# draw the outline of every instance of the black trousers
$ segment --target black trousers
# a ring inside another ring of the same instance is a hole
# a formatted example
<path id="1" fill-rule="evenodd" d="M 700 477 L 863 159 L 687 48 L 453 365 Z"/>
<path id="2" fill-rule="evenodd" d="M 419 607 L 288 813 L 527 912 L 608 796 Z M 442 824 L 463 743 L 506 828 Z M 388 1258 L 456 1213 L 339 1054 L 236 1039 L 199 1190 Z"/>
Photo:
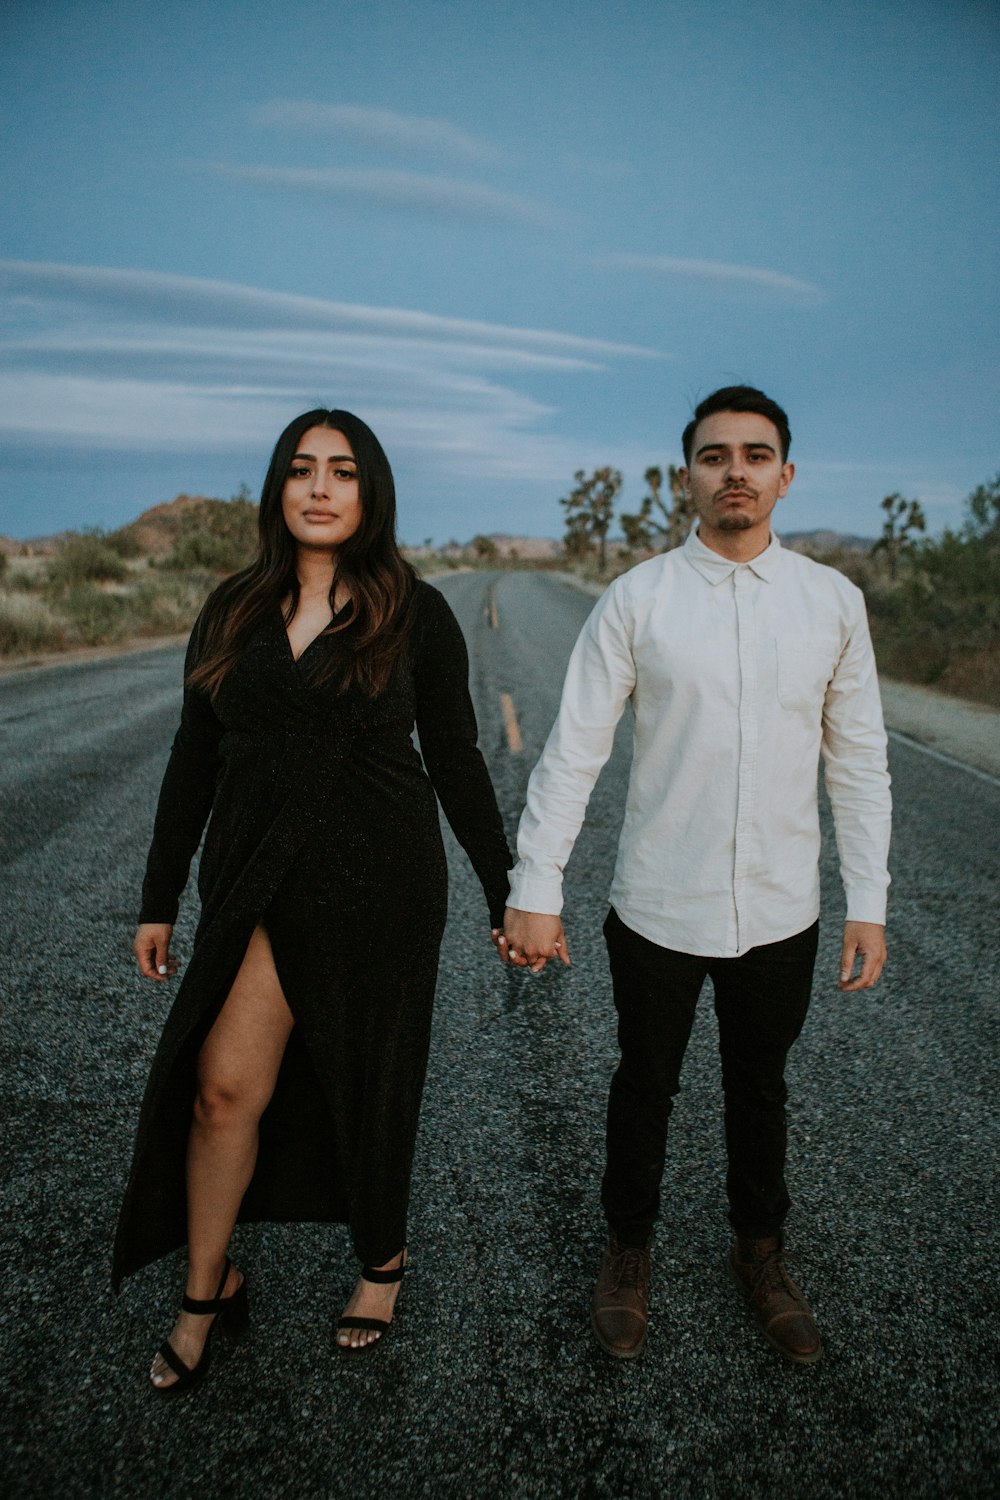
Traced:
<path id="1" fill-rule="evenodd" d="M 706 977 L 714 984 L 725 1107 L 725 1134 L 728 1164 L 726 1183 L 731 1223 L 738 1234 L 759 1239 L 778 1233 L 791 1206 L 783 1174 L 787 1146 L 785 1060 L 806 1018 L 818 940 L 818 922 L 791 938 L 754 948 L 738 958 L 708 958 L 669 950 L 628 929 L 612 908 L 604 925 L 613 984 L 621 1059 L 611 1081 L 607 1121 L 607 1164 L 602 1187 L 602 1202 L 610 1227 L 622 1244 L 645 1245 L 658 1215 L 669 1119 L 699 995 Z"/>

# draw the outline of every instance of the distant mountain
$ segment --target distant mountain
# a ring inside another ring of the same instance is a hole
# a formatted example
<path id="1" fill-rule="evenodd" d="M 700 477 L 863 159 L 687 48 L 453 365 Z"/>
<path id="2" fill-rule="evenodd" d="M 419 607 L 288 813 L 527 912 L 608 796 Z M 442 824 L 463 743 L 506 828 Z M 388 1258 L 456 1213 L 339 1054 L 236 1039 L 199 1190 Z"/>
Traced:
<path id="1" fill-rule="evenodd" d="M 9 556 L 21 556 L 52 555 L 58 551 L 70 533 L 64 532 L 45 537 L 34 538 L 23 540 L 0 535 L 0 551 Z"/>
<path id="2" fill-rule="evenodd" d="M 403 550 L 408 556 L 419 558 L 439 556 L 461 559 L 490 556 L 490 546 L 494 549 L 493 555 L 499 558 L 532 561 L 558 561 L 563 555 L 562 544 L 554 539 L 498 533 L 481 533 L 464 543 L 453 539 L 444 544 L 403 545 Z"/>
<path id="3" fill-rule="evenodd" d="M 868 554 L 874 544 L 874 539 L 825 529 L 818 529 L 813 531 L 791 532 L 780 531 L 781 544 L 792 550 L 817 554 L 840 551 Z M 608 537 L 609 546 L 619 547 L 624 545 L 624 537 Z M 560 550 L 558 542 L 549 544 Z"/>
<path id="4" fill-rule="evenodd" d="M 498 557 L 536 562 L 559 561 L 563 554 L 562 543 L 554 538 L 517 535 L 493 532 L 462 542 L 453 539 L 442 545 L 406 545 L 403 550 L 412 557 L 443 556 L 457 559 L 483 556 L 484 543 L 493 546 Z M 203 503 L 209 497 L 180 494 L 171 501 L 153 506 L 119 529 L 133 538 L 143 555 L 160 555 L 169 552 L 176 542 L 184 512 Z M 781 533 L 782 544 L 793 550 L 818 554 L 837 551 L 868 553 L 875 539 L 824 529 Z M 10 555 L 50 555 L 57 552 L 71 533 L 64 533 L 22 541 L 0 535 L 0 552 Z M 612 545 L 623 545 L 623 538 L 609 538 Z"/>
<path id="5" fill-rule="evenodd" d="M 873 546 L 876 539 L 838 532 L 831 530 L 820 529 L 812 531 L 780 533 L 782 544 L 796 551 L 822 553 L 837 551 L 854 552 L 867 554 Z"/>

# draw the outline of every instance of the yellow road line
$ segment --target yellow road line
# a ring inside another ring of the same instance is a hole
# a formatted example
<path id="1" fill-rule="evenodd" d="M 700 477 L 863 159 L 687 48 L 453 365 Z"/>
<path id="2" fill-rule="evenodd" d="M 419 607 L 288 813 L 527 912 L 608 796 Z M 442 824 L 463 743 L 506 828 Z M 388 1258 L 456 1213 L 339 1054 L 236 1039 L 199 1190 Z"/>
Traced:
<path id="1" fill-rule="evenodd" d="M 520 753 L 523 747 L 520 731 L 512 698 L 509 693 L 501 693 L 501 704 L 509 747 L 512 753 Z"/>
<path id="2" fill-rule="evenodd" d="M 491 628 L 495 631 L 499 631 L 499 620 L 495 592 L 491 591 L 489 603 L 489 620 Z"/>

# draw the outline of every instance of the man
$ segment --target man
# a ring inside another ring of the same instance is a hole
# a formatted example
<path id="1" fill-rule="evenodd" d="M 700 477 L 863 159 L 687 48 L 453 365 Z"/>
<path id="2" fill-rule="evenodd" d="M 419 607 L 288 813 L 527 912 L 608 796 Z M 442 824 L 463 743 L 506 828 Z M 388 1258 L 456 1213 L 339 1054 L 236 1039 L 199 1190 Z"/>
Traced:
<path id="1" fill-rule="evenodd" d="M 622 1057 L 611 1082 L 602 1201 L 610 1230 L 592 1303 L 592 1323 L 601 1348 L 620 1359 L 638 1356 L 646 1336 L 651 1237 L 658 1210 L 668 1122 L 701 986 L 711 978 L 720 1037 L 732 1244 L 729 1265 L 769 1343 L 796 1364 L 819 1360 L 822 1346 L 812 1312 L 783 1264 L 783 1224 L 791 1203 L 785 1185 L 785 1062 L 806 1016 L 817 945 L 819 903 L 817 777 L 820 752 L 834 815 L 847 904 L 838 987 L 848 993 L 874 985 L 882 969 L 890 812 L 885 735 L 862 593 L 838 572 L 782 548 L 770 528 L 772 510 L 793 481 L 785 411 L 757 389 L 736 385 L 702 400 L 684 433 L 682 479 L 698 518 L 684 546 L 639 565 L 612 583 L 585 624 L 568 667 L 559 715 L 529 783 L 500 956 L 535 973 L 551 958 L 570 960 L 560 916 L 562 874 L 627 698 L 634 710 L 634 757 L 605 930 Z"/>

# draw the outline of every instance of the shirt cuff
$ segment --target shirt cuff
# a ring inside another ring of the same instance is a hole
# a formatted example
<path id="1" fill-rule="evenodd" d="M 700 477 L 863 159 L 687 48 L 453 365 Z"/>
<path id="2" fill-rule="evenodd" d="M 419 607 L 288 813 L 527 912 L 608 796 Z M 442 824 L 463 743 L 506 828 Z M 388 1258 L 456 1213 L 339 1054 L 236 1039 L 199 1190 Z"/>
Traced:
<path id="1" fill-rule="evenodd" d="M 525 869 L 522 861 L 509 874 L 510 890 L 507 906 L 534 913 L 559 916 L 563 907 L 562 874 L 548 875 L 532 873 Z"/>
<path id="2" fill-rule="evenodd" d="M 853 885 L 846 890 L 847 901 L 846 920 L 884 925 L 886 921 L 887 895 L 885 887 L 881 885 Z"/>

